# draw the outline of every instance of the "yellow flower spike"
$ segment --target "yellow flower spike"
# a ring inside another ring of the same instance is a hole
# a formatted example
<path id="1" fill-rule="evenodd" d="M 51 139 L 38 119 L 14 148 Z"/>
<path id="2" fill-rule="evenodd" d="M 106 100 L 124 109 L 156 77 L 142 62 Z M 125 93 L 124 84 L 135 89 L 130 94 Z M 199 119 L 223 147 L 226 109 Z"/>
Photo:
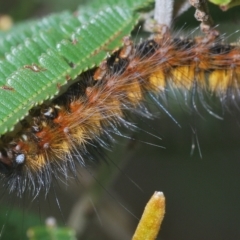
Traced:
<path id="1" fill-rule="evenodd" d="M 156 239 L 157 236 L 161 226 L 161 224 L 163 220 L 165 212 L 165 198 L 163 193 L 161 192 L 155 192 L 147 204 L 144 211 L 140 221 L 138 225 L 132 240 L 152 240 Z"/>

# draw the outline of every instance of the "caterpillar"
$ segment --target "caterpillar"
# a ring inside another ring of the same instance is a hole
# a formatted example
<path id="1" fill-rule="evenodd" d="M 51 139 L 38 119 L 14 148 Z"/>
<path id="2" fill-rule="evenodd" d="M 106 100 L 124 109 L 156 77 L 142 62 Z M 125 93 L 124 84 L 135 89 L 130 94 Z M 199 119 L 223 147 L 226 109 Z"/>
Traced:
<path id="1" fill-rule="evenodd" d="M 239 63 L 239 46 L 235 44 L 226 44 L 214 35 L 191 38 L 173 37 L 168 29 L 164 27 L 151 39 L 135 44 L 129 37 L 125 37 L 123 48 L 115 52 L 96 69 L 90 71 L 80 76 L 79 81 L 72 86 L 62 95 L 50 103 L 46 103 L 31 110 L 28 117 L 21 124 L 21 130 L 17 132 L 10 132 L 1 137 L 1 154 L 0 159 L 2 178 L 10 192 L 17 192 L 20 197 L 30 188 L 32 195 L 36 196 L 43 189 L 48 192 L 53 177 L 60 178 L 59 176 L 67 177 L 70 171 L 75 172 L 77 165 L 88 167 L 87 160 L 92 159 L 91 153 L 94 149 L 98 152 L 98 147 L 107 148 L 115 141 L 113 135 L 121 135 L 118 129 L 121 125 L 129 129 L 135 129 L 134 125 L 127 118 L 127 112 L 131 111 L 143 117 L 151 118 L 152 116 L 143 104 L 146 94 L 162 109 L 158 96 L 162 96 L 170 89 L 178 89 L 190 98 L 191 105 L 195 107 L 194 99 L 198 95 L 205 108 L 210 114 L 214 114 L 205 102 L 204 93 L 217 95 L 224 106 L 227 99 L 237 102 L 238 95 Z"/>
<path id="2" fill-rule="evenodd" d="M 164 93 L 167 87 L 179 89 L 184 92 L 190 92 L 199 96 L 203 105 L 206 105 L 203 95 L 204 91 L 217 95 L 223 103 L 229 97 L 234 99 L 238 97 L 240 66 L 240 54 L 238 46 L 223 44 L 217 40 L 214 34 L 202 37 L 197 37 L 193 39 L 172 38 L 168 30 L 163 28 L 154 37 L 139 44 L 134 45 L 128 36 L 124 38 L 124 45 L 122 49 L 114 53 L 94 71 L 81 76 L 81 80 L 72 86 L 60 97 L 56 99 L 50 104 L 46 104 L 32 110 L 27 118 L 23 123 L 22 129 L 13 137 L 9 134 L 2 135 L 0 156 L 1 172 L 5 177 L 9 191 L 18 191 L 20 197 L 28 187 L 36 195 L 44 185 L 47 190 L 50 186 L 52 175 L 60 175 L 67 176 L 69 168 L 74 170 L 77 163 L 84 167 L 89 154 L 87 146 L 96 144 L 103 147 L 108 148 L 108 141 L 112 142 L 112 134 L 118 134 L 119 125 L 131 128 L 132 124 L 125 119 L 125 111 L 134 111 L 149 118 L 149 113 L 142 105 L 144 97 L 147 93 L 155 103 L 160 104 L 157 96 Z M 102 140 L 104 136 L 107 140 Z"/>

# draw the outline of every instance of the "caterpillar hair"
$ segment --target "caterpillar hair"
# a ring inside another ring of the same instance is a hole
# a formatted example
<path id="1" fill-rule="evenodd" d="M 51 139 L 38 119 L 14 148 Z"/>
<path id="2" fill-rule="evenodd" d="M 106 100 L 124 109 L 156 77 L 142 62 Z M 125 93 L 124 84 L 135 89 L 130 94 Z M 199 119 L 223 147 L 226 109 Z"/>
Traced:
<path id="1" fill-rule="evenodd" d="M 191 33 L 175 32 L 172 28 L 172 19 L 177 10 L 173 8 L 174 0 L 157 0 L 154 16 L 155 21 L 148 37 L 136 40 L 134 34 L 123 37 L 121 47 L 110 51 L 105 45 L 94 52 L 103 51 L 107 56 L 100 64 L 83 72 L 73 80 L 70 75 L 63 74 L 66 85 L 57 85 L 58 94 L 31 109 L 25 117 L 16 124 L 12 130 L 0 135 L 0 176 L 3 188 L 1 197 L 13 205 L 22 204 L 21 209 L 29 208 L 28 197 L 32 200 L 31 205 L 37 204 L 39 213 L 44 215 L 44 207 L 46 199 L 55 201 L 46 214 L 55 211 L 66 220 L 71 205 L 81 193 L 79 183 L 79 169 L 85 182 L 85 171 L 89 174 L 94 183 L 114 199 L 114 212 L 118 205 L 137 219 L 138 211 L 124 202 L 125 194 L 119 202 L 117 197 L 109 191 L 101 177 L 95 175 L 94 168 L 104 162 L 111 163 L 115 169 L 131 177 L 144 190 L 144 194 L 157 190 L 163 191 L 167 201 L 166 225 L 162 227 L 169 235 L 162 236 L 167 239 L 174 239 L 174 235 L 181 239 L 205 239 L 208 232 L 196 236 L 194 225 L 202 224 L 207 229 L 214 220 L 219 232 L 219 225 L 224 235 L 224 227 L 228 225 L 228 215 L 222 209 L 230 212 L 231 208 L 226 206 L 225 197 L 237 192 L 238 184 L 239 164 L 225 164 L 221 172 L 221 154 L 217 142 L 222 140 L 224 146 L 234 145 L 235 135 L 235 129 L 226 133 L 221 124 L 234 125 L 224 114 L 226 110 L 231 115 L 238 114 L 240 93 L 240 46 L 238 41 L 232 42 L 218 32 L 208 12 L 206 1 L 189 0 L 175 3 L 179 5 L 179 14 L 189 8 L 191 3 L 196 10 L 195 16 L 201 23 L 199 30 L 194 29 Z M 115 146 L 123 144 L 118 139 L 131 139 L 127 149 L 136 148 L 136 141 L 159 147 L 158 162 L 154 158 L 152 148 L 140 149 L 134 153 L 134 171 L 126 174 L 112 158 L 119 158 L 120 154 L 113 151 Z M 95 187 L 88 196 L 81 198 L 81 207 L 75 207 L 67 222 L 78 231 L 87 231 L 85 224 L 85 213 L 91 219 L 92 209 L 96 212 L 101 222 L 105 215 L 95 207 Z M 135 134 L 139 130 L 147 133 L 147 138 L 153 136 L 159 141 L 159 134 L 154 132 L 160 132 L 164 139 L 163 147 L 145 139 L 141 141 L 134 135 L 128 136 L 128 133 Z M 205 198 L 205 192 L 214 202 L 211 206 L 215 216 L 217 206 L 220 210 L 221 218 L 212 220 L 210 212 L 208 219 L 201 218 L 209 203 Z M 198 148 L 200 157 L 195 161 L 189 161 L 189 168 L 179 154 L 185 141 L 187 146 L 186 155 L 192 157 L 194 149 Z M 30 65 L 24 65 L 22 69 L 40 76 L 50 70 L 37 63 Z M 65 210 L 59 200 L 58 185 L 63 186 L 68 188 L 67 198 L 71 199 Z M 130 179 L 121 179 L 113 189 L 121 192 L 122 187 L 130 199 L 136 193 L 124 182 Z M 213 124 L 211 133 L 205 131 L 206 126 L 198 124 L 209 115 L 209 119 L 225 119 Z M 191 206 L 185 208 L 186 191 L 194 205 L 195 211 L 202 210 L 194 219 Z M 175 114 L 171 108 L 174 104 L 177 110 L 187 109 L 187 117 L 183 119 Z M 213 165 L 209 168 L 210 160 L 203 153 L 210 141 L 214 143 L 206 151 L 216 151 L 211 156 Z M 72 70 L 78 73 L 74 63 L 64 58 L 64 53 L 62 58 Z M 15 89 L 5 84 L 0 91 L 14 93 Z M 120 213 L 113 212 L 117 219 L 106 220 L 117 226 Z M 81 35 L 78 39 L 74 37 L 70 41 L 71 46 L 81 42 Z M 125 232 L 109 239 L 126 239 Z M 75 24 L 74 33 L 78 32 L 79 26 L 74 14 L 73 23 Z M 185 138 L 184 128 L 185 124 L 192 135 Z M 97 34 L 86 34 L 94 42 Z M 6 210 L 4 223 L 12 211 Z M 34 78 L 32 87 L 38 89 L 38 85 Z M 134 208 L 143 199 L 134 200 Z M 229 205 L 238 206 L 239 197 L 237 200 Z M 5 223 L 0 234 L 1 240 L 3 229 L 6 234 Z M 43 31 L 42 35 L 45 42 L 45 34 L 52 33 Z M 169 153 L 174 154 L 174 165 Z M 174 208 L 173 198 L 179 209 Z M 109 151 L 115 157 L 107 157 Z M 117 235 L 109 224 L 108 228 Z M 143 26 L 150 19 L 144 19 Z M 157 114 L 163 112 L 160 120 Z M 214 125 L 221 125 L 216 131 Z M 75 190 L 73 180 L 78 184 Z M 201 183 L 201 190 L 195 180 Z M 172 226 L 176 227 L 176 232 L 171 230 Z M 51 41 L 50 37 L 46 36 L 46 41 Z M 146 124 L 151 129 L 145 131 Z M 9 54 L 8 59 L 16 56 Z M 231 150 L 229 156 L 236 153 Z M 184 215 L 184 221 L 178 221 Z M 170 187 L 174 192 L 171 196 Z M 231 173 L 227 174 L 229 166 Z M 226 230 L 226 235 L 232 235 Z M 15 47 L 21 47 L 21 43 Z M 216 109 L 214 105 L 221 107 Z M 190 228 L 193 224 L 192 233 Z M 189 124 L 189 114 L 191 119 Z M 141 123 L 136 122 L 140 119 Z M 209 136 L 213 133 L 214 137 Z"/>
<path id="2" fill-rule="evenodd" d="M 240 50 L 238 45 L 222 43 L 216 36 L 215 31 L 211 31 L 207 36 L 191 38 L 173 37 L 166 26 L 160 26 L 158 33 L 151 39 L 147 40 L 135 45 L 129 37 L 125 37 L 123 48 L 115 52 L 96 69 L 80 76 L 79 81 L 72 86 L 61 96 L 57 98 L 51 103 L 42 105 L 32 110 L 27 118 L 21 123 L 22 129 L 16 133 L 8 133 L 1 137 L 0 163 L 2 176 L 10 192 L 16 191 L 20 196 L 29 188 L 34 196 L 43 188 L 48 191 L 53 178 L 60 178 L 61 174 L 66 178 L 70 171 L 75 173 L 76 165 L 87 167 L 91 154 L 87 147 L 92 146 L 98 151 L 98 146 L 109 149 L 109 142 L 113 141 L 113 135 L 120 135 L 119 126 L 124 126 L 128 128 L 133 128 L 133 124 L 126 119 L 126 112 L 132 111 L 143 116 L 151 117 L 150 113 L 143 107 L 146 94 L 161 108 L 161 104 L 158 97 L 164 94 L 169 88 L 181 90 L 184 94 L 189 93 L 191 104 L 195 107 L 195 99 L 197 95 L 205 108 L 212 114 L 204 98 L 204 92 L 217 95 L 223 104 L 230 98 L 234 101 L 239 97 L 240 61 Z"/>

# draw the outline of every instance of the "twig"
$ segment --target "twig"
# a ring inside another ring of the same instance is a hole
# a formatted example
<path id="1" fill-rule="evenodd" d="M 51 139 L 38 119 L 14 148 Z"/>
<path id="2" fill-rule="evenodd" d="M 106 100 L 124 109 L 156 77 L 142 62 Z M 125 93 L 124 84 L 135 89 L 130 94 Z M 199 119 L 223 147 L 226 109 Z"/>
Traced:
<path id="1" fill-rule="evenodd" d="M 209 13 L 208 6 L 206 0 L 189 0 L 189 2 L 192 6 L 196 8 L 195 17 L 198 21 L 201 21 L 200 28 L 202 32 L 207 33 L 212 29 L 213 25 L 213 21 Z"/>
<path id="2" fill-rule="evenodd" d="M 173 0 L 156 0 L 155 3 L 154 20 L 160 25 L 165 25 L 169 27 L 171 26 L 173 10 L 174 2 Z"/>

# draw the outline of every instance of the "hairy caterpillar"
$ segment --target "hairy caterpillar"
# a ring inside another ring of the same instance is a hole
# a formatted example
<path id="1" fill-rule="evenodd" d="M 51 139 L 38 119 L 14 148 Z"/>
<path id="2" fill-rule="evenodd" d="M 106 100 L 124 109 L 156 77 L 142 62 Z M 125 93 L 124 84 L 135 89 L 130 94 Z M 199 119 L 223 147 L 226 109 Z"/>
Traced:
<path id="1" fill-rule="evenodd" d="M 89 154 L 88 145 L 93 145 L 98 152 L 98 146 L 108 148 L 108 143 L 102 139 L 102 134 L 108 141 L 112 141 L 112 134 L 122 135 L 118 132 L 118 126 L 133 127 L 131 123 L 124 119 L 124 111 L 135 111 L 150 118 L 149 112 L 142 107 L 142 102 L 147 92 L 155 103 L 160 104 L 156 96 L 162 94 L 168 86 L 191 93 L 193 108 L 196 104 L 194 98 L 198 95 L 204 107 L 212 114 L 205 101 L 203 95 L 204 91 L 217 95 L 224 106 L 227 97 L 235 100 L 238 96 L 239 82 L 240 52 L 238 46 L 224 44 L 217 41 L 215 34 L 193 39 L 172 38 L 166 29 L 161 30 L 152 40 L 148 40 L 135 46 L 127 36 L 124 40 L 124 46 L 121 50 L 114 53 L 110 58 L 103 62 L 95 72 L 82 76 L 80 81 L 72 86 L 69 90 L 51 104 L 42 106 L 38 109 L 34 109 L 30 114 L 21 131 L 14 138 L 6 134 L 1 138 L 2 143 L 0 159 L 2 173 L 5 177 L 10 191 L 17 191 L 21 197 L 27 187 L 33 192 L 33 196 L 39 192 L 44 185 L 46 192 L 49 188 L 52 176 L 61 174 L 66 177 L 69 169 L 74 170 L 77 162 L 83 167 L 87 165 L 86 160 Z"/>
<path id="2" fill-rule="evenodd" d="M 186 92 L 192 93 L 198 89 L 200 95 L 205 88 L 218 95 L 221 100 L 233 96 L 237 97 L 237 85 L 239 61 L 238 56 L 238 46 L 224 44 L 217 40 L 204 38 L 186 39 L 178 38 L 174 39 L 167 33 L 145 42 L 134 45 L 126 37 L 124 48 L 116 53 L 101 65 L 99 69 L 82 76 L 81 81 L 53 103 L 35 109 L 23 128 L 23 132 L 19 132 L 20 138 L 13 138 L 9 136 L 4 136 L 2 155 L 2 167 L 4 173 L 12 173 L 9 184 L 10 190 L 17 191 L 21 195 L 29 185 L 20 179 L 26 179 L 26 175 L 21 175 L 26 172 L 34 195 L 38 193 L 41 187 L 48 190 L 51 177 L 48 173 L 52 173 L 52 169 L 63 171 L 69 167 L 67 162 L 62 161 L 60 167 L 58 161 L 64 154 L 68 156 L 70 167 L 74 164 L 71 160 L 74 151 L 73 146 L 92 144 L 91 139 L 100 134 L 118 133 L 116 129 L 119 123 L 134 128 L 130 123 L 123 119 L 123 109 L 135 111 L 150 118 L 150 113 L 142 108 L 140 103 L 143 99 L 145 92 L 149 91 L 157 94 L 169 85 L 174 88 L 181 88 Z M 77 111 L 84 112 L 79 110 L 90 111 L 84 119 L 90 121 L 85 124 L 83 129 L 75 125 L 82 123 L 78 118 Z M 88 155 L 88 150 L 83 147 L 81 152 L 77 151 L 76 157 Z M 55 161 L 52 166 L 45 167 L 50 155 Z M 66 137 L 69 133 L 69 118 L 74 123 L 70 128 L 71 137 Z M 98 144 L 108 146 L 103 140 L 97 138 Z M 36 182 L 31 180 L 31 176 L 38 173 Z M 218 75 L 226 81 L 222 82 L 216 81 Z M 177 52 L 181 54 L 177 60 L 173 54 Z M 37 164 L 32 164 L 34 159 L 37 152 Z M 62 137 L 63 142 L 59 142 L 58 136 L 59 132 Z M 107 129 L 99 131 L 104 125 Z M 78 159 L 84 165 L 83 158 Z M 96 110 L 91 112 L 90 106 Z M 188 56 L 187 61 L 182 56 Z M 198 80 L 196 85 L 193 79 Z M 205 78 L 212 81 L 206 82 Z M 195 60 L 196 54 L 200 54 Z M 112 101 L 117 98 L 118 102 Z M 206 110 L 210 109 L 205 105 Z M 227 72 L 231 73 L 228 77 Z M 36 123 L 34 121 L 37 115 Z M 180 82 L 183 78 L 185 81 Z M 11 151 L 13 156 L 11 159 Z M 28 166 L 27 161 L 30 161 Z"/>
<path id="3" fill-rule="evenodd" d="M 2 137 L 1 158 L 1 171 L 5 176 L 10 191 L 18 191 L 21 196 L 27 187 L 37 194 L 43 186 L 48 190 L 51 182 L 52 173 L 59 177 L 60 173 L 66 176 L 69 168 L 74 171 L 76 162 L 83 166 L 87 165 L 86 160 L 88 154 L 87 145 L 93 145 L 95 140 L 101 147 L 108 147 L 107 143 L 100 139 L 102 134 L 111 141 L 112 133 L 118 134 L 118 125 L 124 125 L 131 128 L 131 124 L 125 120 L 123 110 L 132 110 L 139 108 L 140 113 L 149 117 L 149 115 L 140 104 L 146 92 L 150 92 L 150 96 L 158 105 L 158 101 L 155 95 L 161 93 L 168 85 L 195 94 L 199 94 L 202 104 L 206 104 L 201 92 L 206 90 L 215 93 L 223 101 L 228 97 L 237 98 L 238 85 L 240 56 L 238 46 L 225 45 L 213 40 L 215 36 L 197 38 L 192 40 L 177 38 L 173 40 L 167 32 L 156 36 L 152 39 L 134 46 L 128 37 L 124 39 L 124 47 L 105 62 L 89 77 L 83 76 L 81 81 L 75 85 L 52 104 L 43 106 L 36 110 L 28 117 L 30 118 L 18 135 L 12 138 L 7 134 Z M 69 98 L 69 90 L 72 98 Z M 178 55 L 174 56 L 177 50 Z"/>

